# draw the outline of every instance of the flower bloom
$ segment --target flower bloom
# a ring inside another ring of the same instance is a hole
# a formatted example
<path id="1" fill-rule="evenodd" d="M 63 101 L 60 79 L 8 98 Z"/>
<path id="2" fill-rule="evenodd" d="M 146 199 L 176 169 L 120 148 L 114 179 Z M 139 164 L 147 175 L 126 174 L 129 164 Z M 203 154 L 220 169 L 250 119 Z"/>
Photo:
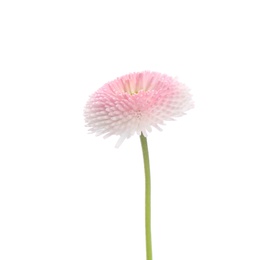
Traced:
<path id="1" fill-rule="evenodd" d="M 146 137 L 153 127 L 161 130 L 160 125 L 164 125 L 165 121 L 173 120 L 177 117 L 184 115 L 186 111 L 192 108 L 193 104 L 189 90 L 185 85 L 177 81 L 176 79 L 161 73 L 145 71 L 144 72 L 134 73 L 123 76 L 111 82 L 107 83 L 99 89 L 91 96 L 86 105 L 84 112 L 86 125 L 89 129 L 89 132 L 108 137 L 112 135 L 118 135 L 120 137 L 115 147 L 119 147 L 124 140 L 135 134 L 141 135 L 141 133 Z"/>

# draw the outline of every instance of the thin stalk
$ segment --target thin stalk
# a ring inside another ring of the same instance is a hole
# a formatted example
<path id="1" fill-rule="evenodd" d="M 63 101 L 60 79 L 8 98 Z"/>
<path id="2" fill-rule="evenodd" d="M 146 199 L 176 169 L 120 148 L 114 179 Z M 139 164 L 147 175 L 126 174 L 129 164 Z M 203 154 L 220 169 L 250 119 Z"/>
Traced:
<path id="1" fill-rule="evenodd" d="M 150 170 L 149 155 L 148 151 L 147 138 L 142 134 L 141 133 L 140 139 L 142 148 L 144 165 L 145 177 L 145 221 L 146 241 L 146 252 L 147 260 L 152 260 L 152 250 L 151 229 L 151 189 Z"/>

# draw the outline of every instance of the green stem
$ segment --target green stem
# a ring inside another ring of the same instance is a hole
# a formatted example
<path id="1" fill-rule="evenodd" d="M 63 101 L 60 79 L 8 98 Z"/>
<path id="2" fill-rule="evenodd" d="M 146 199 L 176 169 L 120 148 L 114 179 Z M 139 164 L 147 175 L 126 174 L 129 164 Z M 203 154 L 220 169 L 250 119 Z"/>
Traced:
<path id="1" fill-rule="evenodd" d="M 151 230 L 151 191 L 150 170 L 149 157 L 147 141 L 146 137 L 145 137 L 142 133 L 140 137 L 141 143 L 144 163 L 145 177 L 145 221 L 146 241 L 146 250 L 147 260 L 152 260 L 152 251 Z"/>

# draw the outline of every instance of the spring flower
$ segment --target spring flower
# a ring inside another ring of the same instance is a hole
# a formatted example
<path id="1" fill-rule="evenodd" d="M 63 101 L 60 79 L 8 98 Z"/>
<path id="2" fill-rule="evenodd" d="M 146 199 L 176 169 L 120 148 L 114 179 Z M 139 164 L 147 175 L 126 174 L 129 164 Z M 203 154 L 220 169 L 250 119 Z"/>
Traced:
<path id="1" fill-rule="evenodd" d="M 165 121 L 173 120 L 177 117 L 184 115 L 186 111 L 193 107 L 191 96 L 187 87 L 173 78 L 169 76 L 155 72 L 144 71 L 143 72 L 128 74 L 108 83 L 103 86 L 91 96 L 86 105 L 84 113 L 85 117 L 86 125 L 89 128 L 89 132 L 98 135 L 104 135 L 105 138 L 115 134 L 120 137 L 115 147 L 119 147 L 124 140 L 135 134 L 141 135 L 141 133 L 146 137 L 153 127 L 161 131 L 160 125 L 164 125 Z"/>
<path id="2" fill-rule="evenodd" d="M 93 94 L 87 102 L 84 113 L 87 126 L 90 132 L 107 137 L 114 135 L 120 136 L 116 146 L 119 147 L 124 140 L 135 134 L 139 135 L 142 148 L 145 177 L 145 221 L 146 243 L 146 260 L 152 260 L 151 218 L 151 191 L 150 166 L 147 139 L 148 132 L 151 132 L 152 127 L 161 130 L 160 125 L 163 125 L 165 121 L 173 120 L 177 117 L 184 115 L 186 111 L 193 107 L 191 96 L 187 87 L 175 79 L 166 75 L 155 72 L 144 71 L 139 73 L 134 73 L 126 75 L 106 84 Z"/>

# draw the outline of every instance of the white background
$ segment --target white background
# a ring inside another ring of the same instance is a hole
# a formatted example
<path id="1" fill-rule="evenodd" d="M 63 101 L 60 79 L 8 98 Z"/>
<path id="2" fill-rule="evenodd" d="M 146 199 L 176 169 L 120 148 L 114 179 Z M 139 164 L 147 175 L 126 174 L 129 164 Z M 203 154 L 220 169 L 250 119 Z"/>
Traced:
<path id="1" fill-rule="evenodd" d="M 89 96 L 106 82 L 131 72 L 146 70 L 158 71 L 177 77 L 191 88 L 195 102 L 195 109 L 175 122 L 169 122 L 161 133 L 156 130 L 148 137 L 152 175 L 152 206 L 153 250 L 155 260 L 177 259 L 188 260 L 202 259 L 207 260 L 266 259 L 266 185 L 265 94 L 266 42 L 265 37 L 266 11 L 262 1 L 91 1 L 8 1 L 2 0 L 0 6 L 0 169 L 0 259 L 55 260 L 61 259 L 122 260 L 145 260 L 144 221 L 144 177 L 140 144 L 137 136 L 125 141 L 119 149 L 114 148 L 117 137 L 105 139 L 88 134 L 84 126 L 83 109 Z"/>

